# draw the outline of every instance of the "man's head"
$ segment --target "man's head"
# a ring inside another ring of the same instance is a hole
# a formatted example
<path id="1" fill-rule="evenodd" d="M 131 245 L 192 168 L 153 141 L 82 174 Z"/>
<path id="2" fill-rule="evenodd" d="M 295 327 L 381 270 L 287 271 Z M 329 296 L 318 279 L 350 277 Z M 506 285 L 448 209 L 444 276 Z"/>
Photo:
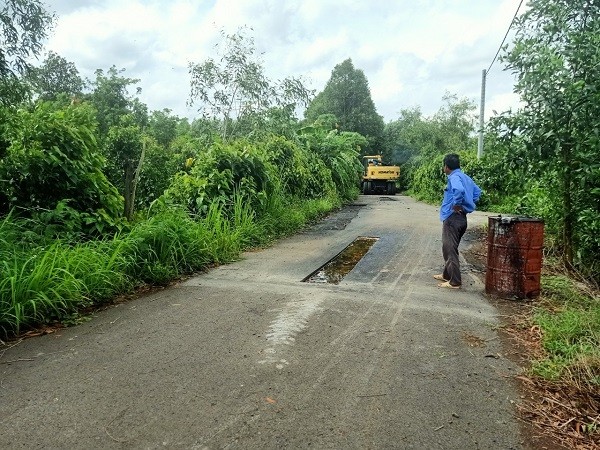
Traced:
<path id="1" fill-rule="evenodd" d="M 460 169 L 460 163 L 459 156 L 456 154 L 447 154 L 444 158 L 443 162 L 444 166 L 444 171 L 447 173 L 451 172 L 456 169 Z"/>

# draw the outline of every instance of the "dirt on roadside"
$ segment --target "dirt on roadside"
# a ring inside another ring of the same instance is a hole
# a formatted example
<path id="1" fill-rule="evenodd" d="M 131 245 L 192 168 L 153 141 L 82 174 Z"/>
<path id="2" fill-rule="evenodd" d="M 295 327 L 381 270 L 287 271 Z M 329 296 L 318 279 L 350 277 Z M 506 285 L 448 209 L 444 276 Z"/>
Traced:
<path id="1" fill-rule="evenodd" d="M 540 342 L 540 330 L 532 323 L 531 318 L 535 305 L 534 301 L 516 301 L 487 296 L 489 300 L 499 312 L 501 323 L 498 333 L 506 356 L 522 368 L 522 373 L 514 377 L 515 386 L 520 394 L 521 402 L 515 407 L 522 426 L 522 434 L 528 446 L 533 449 L 563 450 L 570 449 L 600 449 L 600 443 L 579 432 L 575 424 L 578 413 L 577 408 L 581 408 L 579 415 L 589 415 L 590 401 L 596 401 L 583 393 L 574 392 L 572 388 L 556 385 L 531 375 L 529 369 L 532 361 L 542 357 L 543 353 Z M 481 278 L 482 283 L 485 283 L 488 244 L 486 231 L 481 227 L 468 229 L 464 238 L 466 245 L 462 253 L 467 262 Z"/>

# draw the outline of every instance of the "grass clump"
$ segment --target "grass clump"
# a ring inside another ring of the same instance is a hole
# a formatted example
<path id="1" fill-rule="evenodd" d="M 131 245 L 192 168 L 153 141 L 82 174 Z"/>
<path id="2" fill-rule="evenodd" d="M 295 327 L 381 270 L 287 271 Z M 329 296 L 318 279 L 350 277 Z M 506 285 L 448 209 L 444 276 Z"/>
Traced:
<path id="1" fill-rule="evenodd" d="M 30 255 L 17 253 L 2 262 L 0 277 L 0 331 L 6 333 L 13 330 L 18 333 L 24 325 L 37 322 L 43 322 L 50 318 L 57 317 L 70 312 L 83 300 L 83 283 L 67 270 L 66 254 L 63 244 L 59 242 L 45 248 L 39 248 Z"/>
<path id="2" fill-rule="evenodd" d="M 600 389 L 600 303 L 598 297 L 586 292 L 572 280 L 565 276 L 544 276 L 542 286 L 544 299 L 533 316 L 533 323 L 538 326 L 541 332 L 541 344 L 546 356 L 534 362 L 532 368 L 533 373 L 546 379 L 571 384 L 584 389 Z"/>

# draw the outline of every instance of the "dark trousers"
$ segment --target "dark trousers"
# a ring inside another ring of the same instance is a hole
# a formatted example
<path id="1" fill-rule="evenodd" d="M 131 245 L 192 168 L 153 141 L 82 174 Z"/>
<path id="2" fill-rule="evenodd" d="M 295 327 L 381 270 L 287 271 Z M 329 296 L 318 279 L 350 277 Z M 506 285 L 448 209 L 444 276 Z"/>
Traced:
<path id="1" fill-rule="evenodd" d="M 459 213 L 454 213 L 443 222 L 442 235 L 442 252 L 445 263 L 443 274 L 444 279 L 449 280 L 451 285 L 462 285 L 461 278 L 458 248 L 462 237 L 467 229 L 467 219 L 465 214 Z"/>

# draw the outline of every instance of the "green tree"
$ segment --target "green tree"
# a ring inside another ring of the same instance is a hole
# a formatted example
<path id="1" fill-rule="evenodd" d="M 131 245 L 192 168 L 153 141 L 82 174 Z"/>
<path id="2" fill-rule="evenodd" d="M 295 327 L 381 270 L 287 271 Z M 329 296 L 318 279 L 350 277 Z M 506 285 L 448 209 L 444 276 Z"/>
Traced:
<path id="1" fill-rule="evenodd" d="M 339 120 L 340 131 L 356 132 L 366 137 L 368 141 L 367 151 L 382 151 L 384 123 L 383 118 L 377 112 L 370 91 L 367 79 L 362 70 L 355 68 L 350 58 L 334 67 L 330 78 L 323 91 L 318 94 L 309 105 L 305 112 L 305 117 L 309 123 L 314 123 L 321 115 L 332 114 Z"/>
<path id="2" fill-rule="evenodd" d="M 191 127 L 187 120 L 172 115 L 170 109 L 164 109 L 160 111 L 153 111 L 148 118 L 148 123 L 144 130 L 143 144 L 144 156 L 142 168 L 139 173 L 139 180 L 136 185 L 135 198 L 136 207 L 149 207 L 153 201 L 160 197 L 169 186 L 170 182 L 177 172 L 187 169 L 186 162 L 190 165 L 197 156 L 202 145 L 199 139 L 191 137 Z M 124 173 L 123 166 L 119 173 Z"/>
<path id="3" fill-rule="evenodd" d="M 419 107 L 415 107 L 410 109 L 401 109 L 399 118 L 386 124 L 383 135 L 385 152 L 391 162 L 401 164 L 405 163 L 415 156 L 419 154 L 422 145 L 426 140 L 425 138 L 430 131 L 424 118 Z"/>
<path id="4" fill-rule="evenodd" d="M 153 201 L 160 197 L 169 186 L 176 173 L 186 169 L 186 160 L 193 158 L 190 154 L 187 158 L 182 155 L 174 151 L 178 143 L 186 137 L 177 138 L 173 141 L 174 145 L 166 148 L 157 142 L 152 138 L 145 138 L 145 147 L 143 169 L 139 175 L 139 181 L 137 185 L 135 200 L 137 207 L 149 207 Z M 192 159 L 189 164 L 194 160 Z"/>
<path id="5" fill-rule="evenodd" d="M 30 66 L 30 59 L 37 56 L 43 47 L 43 42 L 47 37 L 55 17 L 45 10 L 43 2 L 36 0 L 5 0 L 0 7 L 0 78 L 7 78 L 25 74 Z"/>
<path id="6" fill-rule="evenodd" d="M 106 74 L 100 68 L 96 72 L 96 79 L 92 84 L 93 90 L 89 96 L 91 102 L 97 110 L 99 140 L 108 163 L 106 170 L 110 181 L 117 186 L 125 199 L 124 212 L 125 217 L 129 220 L 133 217 L 137 186 L 139 182 L 142 169 L 147 141 L 145 134 L 149 122 L 147 106 L 129 93 L 129 87 L 139 82 L 139 80 L 121 76 L 125 69 L 118 70 L 113 65 Z M 142 89 L 136 88 L 136 94 L 140 93 Z"/>
<path id="7" fill-rule="evenodd" d="M 468 149 L 474 145 L 475 141 L 473 137 L 474 127 L 476 117 L 474 113 L 476 106 L 472 101 L 466 98 L 459 99 L 457 95 L 446 93 L 442 99 L 444 103 L 438 112 L 434 115 L 433 120 L 438 129 L 438 134 L 439 138 L 437 148 L 437 152 L 447 153 L 460 151 Z"/>
<path id="8" fill-rule="evenodd" d="M 120 175 L 119 185 L 122 190 L 124 198 L 124 215 L 127 220 L 132 220 L 135 207 L 135 199 L 137 187 L 140 177 L 145 155 L 146 143 L 142 131 L 132 114 L 121 116 L 119 125 L 110 128 L 105 144 L 107 152 L 111 157 L 110 165 L 115 173 Z"/>
<path id="9" fill-rule="evenodd" d="M 5 78 L 0 77 L 0 106 L 9 106 L 18 105 L 22 103 L 30 101 L 32 97 L 32 93 L 29 85 L 20 78 L 10 76 Z"/>
<path id="10" fill-rule="evenodd" d="M 147 133 L 155 139 L 159 145 L 161 145 L 166 149 L 177 136 L 178 130 L 178 126 L 181 120 L 179 117 L 171 115 L 171 109 L 164 109 L 160 111 L 153 111 L 149 116 Z"/>
<path id="11" fill-rule="evenodd" d="M 222 56 L 218 61 L 210 58 L 201 63 L 189 63 L 189 71 L 191 78 L 190 105 L 199 104 L 199 111 L 203 112 L 205 118 L 213 118 L 221 121 L 221 138 L 228 140 L 236 135 L 242 118 L 252 121 L 265 114 L 273 107 L 279 107 L 293 113 L 297 107 L 308 104 L 311 92 L 305 88 L 301 80 L 294 78 L 289 78 L 276 82 L 271 81 L 265 74 L 262 62 L 257 56 L 253 37 L 247 36 L 246 28 L 241 28 L 237 33 L 229 35 L 221 32 L 223 41 L 217 45 L 216 51 Z"/>
<path id="12" fill-rule="evenodd" d="M 40 99 L 45 100 L 55 100 L 59 94 L 65 94 L 72 98 L 81 97 L 84 83 L 75 65 L 59 55 L 51 51 L 43 62 L 40 67 L 32 67 L 25 78 L 33 85 L 34 91 L 38 94 Z"/>
<path id="13" fill-rule="evenodd" d="M 600 167 L 598 155 L 600 142 L 600 4 L 587 0 L 531 0 L 527 11 L 516 21 L 516 34 L 512 48 L 502 58 L 517 78 L 515 89 L 524 105 L 516 123 L 516 131 L 526 137 L 530 152 L 536 152 L 547 174 L 552 174 L 542 191 L 548 192 L 547 204 L 554 200 L 550 192 L 558 193 L 559 203 L 554 205 L 561 213 L 561 240 L 565 261 L 570 264 L 577 260 L 590 267 L 600 253 Z"/>
<path id="14" fill-rule="evenodd" d="M 262 140 L 269 136 L 283 136 L 289 139 L 293 139 L 300 127 L 300 122 L 295 116 L 293 111 L 289 108 L 273 107 L 261 112 L 246 113 L 237 120 L 236 134 L 240 136 L 244 136 L 254 141 L 258 140 Z"/>
<path id="15" fill-rule="evenodd" d="M 466 99 L 459 99 L 454 95 L 446 94 L 443 98 L 444 103 L 437 113 L 430 118 L 423 116 L 419 108 L 405 109 L 401 111 L 399 119 L 387 123 L 384 130 L 385 154 L 389 154 L 392 161 L 402 165 L 400 184 L 403 189 L 412 188 L 416 195 L 422 195 L 419 190 L 427 183 L 416 180 L 414 176 L 421 165 L 426 164 L 441 155 L 467 150 L 474 149 L 475 141 L 473 137 L 474 125 L 474 118 L 471 114 L 476 105 Z M 423 181 L 422 174 L 427 172 L 420 171 L 419 179 Z"/>
<path id="16" fill-rule="evenodd" d="M 120 75 L 125 69 L 118 70 L 114 65 L 106 73 L 101 69 L 97 69 L 95 73 L 96 79 L 91 82 L 92 91 L 89 97 L 90 102 L 93 104 L 97 111 L 98 129 L 99 135 L 101 139 L 106 136 L 110 128 L 119 124 L 121 116 L 134 113 L 134 99 L 129 92 L 129 87 L 139 82 L 141 80 L 124 77 Z M 135 92 L 138 94 L 142 91 L 138 87 Z"/>

